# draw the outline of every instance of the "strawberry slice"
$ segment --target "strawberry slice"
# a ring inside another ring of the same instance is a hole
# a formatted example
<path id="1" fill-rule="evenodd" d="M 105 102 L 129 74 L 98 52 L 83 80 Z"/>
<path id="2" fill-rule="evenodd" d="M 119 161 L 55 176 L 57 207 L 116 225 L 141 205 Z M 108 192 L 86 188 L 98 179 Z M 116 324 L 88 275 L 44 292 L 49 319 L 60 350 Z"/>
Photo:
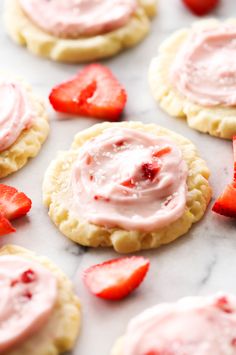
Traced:
<path id="1" fill-rule="evenodd" d="M 164 147 L 157 151 L 154 151 L 152 155 L 153 157 L 158 158 L 162 157 L 162 156 L 171 152 L 171 148 L 168 146 L 166 147 Z"/>
<path id="2" fill-rule="evenodd" d="M 117 121 L 123 110 L 127 100 L 127 96 L 124 89 L 108 68 L 99 64 L 92 64 L 85 67 L 76 77 L 53 88 L 49 97 L 50 102 L 55 110 L 60 112 L 103 119 L 113 121 Z"/>
<path id="3" fill-rule="evenodd" d="M 135 256 L 129 257 L 114 259 L 91 267 L 84 271 L 84 281 L 86 285 L 91 292 L 98 297 L 110 300 L 118 300 L 124 298 L 140 285 L 147 273 L 149 268 L 150 264 L 149 260 L 142 257 Z"/>
<path id="4" fill-rule="evenodd" d="M 12 233 L 16 231 L 9 221 L 7 220 L 9 219 L 5 218 L 0 212 L 0 236 L 2 236 Z"/>
<path id="5" fill-rule="evenodd" d="M 2 184 L 0 184 L 0 212 L 2 216 L 9 220 L 15 219 L 23 216 L 27 214 L 31 207 L 32 202 L 31 201 L 24 193 L 20 192 L 18 192 L 18 190 L 13 187 Z"/>
<path id="6" fill-rule="evenodd" d="M 217 200 L 213 206 L 212 210 L 217 213 L 228 217 L 232 217 L 236 218 L 236 183 L 232 183 L 227 186 L 223 193 Z"/>
<path id="7" fill-rule="evenodd" d="M 219 3 L 219 0 L 182 0 L 185 5 L 190 9 L 190 11 L 199 16 L 202 16 L 208 13 L 214 9 Z"/>
<path id="8" fill-rule="evenodd" d="M 234 136 L 233 138 L 233 142 L 234 162 L 234 178 L 232 183 L 227 185 L 223 193 L 216 201 L 212 208 L 213 211 L 224 216 L 236 218 L 236 136 Z"/>

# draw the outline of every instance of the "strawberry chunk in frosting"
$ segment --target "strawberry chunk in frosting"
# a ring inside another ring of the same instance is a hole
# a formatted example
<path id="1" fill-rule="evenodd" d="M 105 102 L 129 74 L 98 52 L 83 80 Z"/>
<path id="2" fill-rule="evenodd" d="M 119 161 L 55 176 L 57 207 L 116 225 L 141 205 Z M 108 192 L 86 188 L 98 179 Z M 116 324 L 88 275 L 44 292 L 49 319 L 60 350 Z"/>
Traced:
<path id="1" fill-rule="evenodd" d="M 0 84 L 0 144 L 0 152 L 5 150 L 11 146 L 15 142 L 22 132 L 23 130 L 28 129 L 31 125 L 34 118 L 34 113 L 25 91 L 18 83 L 7 81 L 1 81 Z"/>
<path id="2" fill-rule="evenodd" d="M 1 292 L 0 301 L 0 355 L 9 351 L 18 346 L 40 330 L 47 322 L 53 310 L 57 296 L 57 283 L 56 279 L 48 270 L 34 262 L 17 256 L 10 255 L 6 256 L 0 256 L 0 288 Z"/>
<path id="3" fill-rule="evenodd" d="M 72 176 L 72 186 L 74 209 L 81 217 L 92 223 L 107 227 L 120 227 L 127 230 L 135 230 L 147 232 L 157 230 L 170 224 L 182 216 L 186 205 L 186 189 L 187 167 L 180 150 L 173 141 L 164 137 L 158 137 L 149 133 L 131 129 L 121 128 L 111 128 L 89 141 L 83 146 L 73 167 Z"/>
<path id="4" fill-rule="evenodd" d="M 215 296 L 184 298 L 176 303 L 168 304 L 161 304 L 147 310 L 135 318 L 129 323 L 127 331 L 125 335 L 122 355 L 207 355 L 232 355 L 236 354 L 236 336 L 235 332 L 236 326 L 236 299 L 234 295 L 219 294 Z"/>
<path id="5" fill-rule="evenodd" d="M 135 11 L 137 6 L 136 0 L 65 0 L 19 0 L 22 8 L 29 18 L 39 27 L 43 30 L 57 37 L 73 38 L 77 38 L 81 36 L 90 36 L 104 33 L 112 31 L 123 26 L 128 22 Z"/>
<path id="6" fill-rule="evenodd" d="M 236 63 L 235 59 L 236 51 L 236 26 L 223 26 L 191 34 L 188 39 L 177 54 L 170 72 L 170 79 L 173 86 L 184 96 L 196 103 L 203 106 L 215 106 L 219 105 L 226 106 L 236 106 Z"/>

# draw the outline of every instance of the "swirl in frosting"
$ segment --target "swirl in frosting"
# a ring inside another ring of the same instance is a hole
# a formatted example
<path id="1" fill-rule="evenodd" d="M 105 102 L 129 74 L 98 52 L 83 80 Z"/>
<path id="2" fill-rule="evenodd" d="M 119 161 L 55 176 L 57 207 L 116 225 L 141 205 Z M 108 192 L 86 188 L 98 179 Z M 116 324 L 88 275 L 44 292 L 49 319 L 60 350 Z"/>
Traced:
<path id="1" fill-rule="evenodd" d="M 65 0 L 20 0 L 20 5 L 29 18 L 39 27 L 45 31 L 57 37 L 72 38 L 77 38 L 81 36 L 92 36 L 109 32 L 126 25 L 136 10 L 137 4 L 136 0 Z"/>
<path id="2" fill-rule="evenodd" d="M 23 130 L 27 129 L 31 126 L 34 115 L 33 111 L 24 89 L 22 88 L 20 84 L 14 82 L 2 81 L 0 84 L 0 98 L 1 96 L 0 105 L 0 152 L 5 150 L 11 146 L 17 139 Z"/>
<path id="3" fill-rule="evenodd" d="M 160 137 L 134 129 L 118 128 L 112 128 L 106 130 L 100 135 L 84 144 L 72 169 L 72 188 L 75 210 L 84 219 L 95 224 L 107 227 L 120 227 L 127 230 L 154 231 L 166 226 L 175 221 L 183 215 L 186 204 L 186 189 L 187 167 L 180 150 L 173 141 L 164 137 Z"/>
<path id="4" fill-rule="evenodd" d="M 226 106 L 236 106 L 236 63 L 235 59 L 236 55 L 236 26 L 225 26 L 199 32 L 193 33 L 182 47 L 176 57 L 172 66 L 170 76 L 171 82 L 176 89 L 183 95 L 199 105 L 206 106 L 215 106 L 219 105 Z"/>
<path id="5" fill-rule="evenodd" d="M 6 256 L 0 256 L 0 288 L 1 292 L 0 303 L 0 354 L 4 353 L 19 345 L 41 329 L 49 319 L 54 307 L 57 296 L 57 281 L 53 274 L 42 266 L 30 260 L 18 256 L 8 255 Z"/>
<path id="6" fill-rule="evenodd" d="M 125 355 L 183 355 L 187 354 L 196 355 L 232 355 L 236 353 L 236 337 L 235 333 L 236 323 L 236 299 L 234 295 L 219 294 L 215 296 L 184 298 L 176 303 L 164 304 L 160 304 L 143 312 L 143 313 L 131 320 L 125 335 L 123 347 Z"/>

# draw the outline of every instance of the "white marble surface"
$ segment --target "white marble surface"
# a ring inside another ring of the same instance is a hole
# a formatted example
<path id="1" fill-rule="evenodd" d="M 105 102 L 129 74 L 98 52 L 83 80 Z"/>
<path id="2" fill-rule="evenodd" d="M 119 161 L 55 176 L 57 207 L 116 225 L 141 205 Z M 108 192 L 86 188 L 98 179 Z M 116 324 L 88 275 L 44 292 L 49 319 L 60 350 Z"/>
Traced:
<path id="1" fill-rule="evenodd" d="M 41 185 L 44 172 L 50 161 L 54 158 L 57 151 L 69 148 L 70 144 L 75 133 L 93 124 L 96 120 L 82 119 L 73 119 L 59 122 L 48 106 L 51 123 L 51 134 L 38 157 L 17 173 L 2 181 L 25 191 L 33 199 L 33 208 L 28 218 L 24 218 L 16 222 L 17 234 L 1 238 L 0 245 L 15 243 L 33 250 L 49 257 L 63 269 L 74 281 L 83 306 L 83 328 L 73 355 L 107 355 L 115 339 L 122 334 L 129 319 L 142 310 L 158 302 L 178 300 L 181 296 L 206 294 L 222 289 L 236 293 L 235 273 L 236 269 L 236 222 L 214 215 L 209 208 L 204 219 L 194 227 L 188 234 L 172 244 L 154 251 L 139 253 L 150 258 L 151 268 L 146 280 L 140 289 L 127 299 L 119 303 L 109 303 L 95 298 L 88 293 L 81 281 L 81 274 L 84 269 L 93 264 L 117 256 L 112 250 L 86 250 L 77 246 L 61 235 L 47 217 L 47 212 L 41 202 Z M 232 154 L 231 143 L 192 131 L 183 121 L 169 117 L 156 106 L 149 92 L 147 81 L 147 73 L 148 65 L 159 43 L 174 30 L 191 23 L 196 18 L 183 8 L 179 0 L 160 0 L 159 13 L 153 22 L 151 35 L 138 46 L 110 60 L 104 61 L 114 72 L 125 86 L 129 97 L 125 118 L 157 123 L 172 129 L 190 138 L 198 147 L 202 155 L 208 163 L 212 172 L 211 181 L 214 191 L 214 196 L 218 195 L 232 176 Z M 0 68 L 24 77 L 33 85 L 35 90 L 46 99 L 51 87 L 55 84 L 68 78 L 82 67 L 77 65 L 56 64 L 33 56 L 23 48 L 18 47 L 8 39 L 1 24 L 0 35 Z M 222 18 L 233 15 L 236 10 L 236 3 L 231 0 L 222 0 L 222 4 L 214 15 Z"/>

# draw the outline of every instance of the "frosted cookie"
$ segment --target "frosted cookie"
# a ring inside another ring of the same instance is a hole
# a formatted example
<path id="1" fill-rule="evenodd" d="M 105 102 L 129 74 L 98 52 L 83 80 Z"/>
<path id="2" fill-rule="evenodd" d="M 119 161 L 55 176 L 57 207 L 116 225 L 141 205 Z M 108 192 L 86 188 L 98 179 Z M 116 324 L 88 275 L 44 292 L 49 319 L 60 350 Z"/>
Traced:
<path id="1" fill-rule="evenodd" d="M 48 136 L 49 128 L 48 120 L 45 108 L 43 104 L 39 98 L 33 95 L 30 87 L 23 82 L 14 78 L 0 74 L 0 160 L 0 178 L 4 177 L 18 170 L 25 165 L 29 158 L 35 157 L 38 153 L 43 143 Z"/>
<path id="2" fill-rule="evenodd" d="M 181 355 L 185 354 L 198 355 L 207 355 L 211 354 L 218 355 L 230 355 L 235 354 L 236 348 L 236 339 L 235 335 L 236 319 L 236 299 L 234 295 L 226 294 L 221 293 L 213 296 L 203 297 L 191 297 L 182 299 L 175 303 L 168 303 L 160 304 L 145 311 L 131 320 L 128 326 L 125 334 L 115 345 L 110 355 L 168 355 Z"/>
<path id="3" fill-rule="evenodd" d="M 147 125 L 137 122 L 126 122 L 122 123 L 107 123 L 99 124 L 77 134 L 70 150 L 66 152 L 60 152 L 55 160 L 51 164 L 46 172 L 43 187 L 43 195 L 44 203 L 49 209 L 49 216 L 64 235 L 76 242 L 83 245 L 95 247 L 102 246 L 113 246 L 116 251 L 123 253 L 132 252 L 142 249 L 156 248 L 162 244 L 171 242 L 188 231 L 192 224 L 196 222 L 203 216 L 211 195 L 211 190 L 208 183 L 209 171 L 204 161 L 200 158 L 193 144 L 188 140 L 164 128 L 153 125 Z"/>
<path id="4" fill-rule="evenodd" d="M 198 21 L 191 29 L 184 29 L 176 32 L 162 44 L 157 57 L 152 60 L 149 72 L 149 80 L 152 92 L 155 98 L 166 112 L 173 116 L 186 118 L 188 125 L 192 128 L 211 135 L 229 139 L 236 134 L 236 66 L 235 62 L 236 50 L 236 20 L 231 20 L 224 23 L 215 20 Z"/>
<path id="5" fill-rule="evenodd" d="M 5 20 L 7 31 L 14 41 L 26 47 L 32 52 L 37 55 L 50 58 L 57 61 L 74 62 L 84 62 L 112 56 L 125 49 L 133 46 L 142 40 L 148 34 L 150 26 L 150 17 L 154 16 L 156 11 L 156 0 L 107 0 L 98 1 L 96 0 L 53 0 L 49 1 L 45 0 L 7 0 L 5 14 Z"/>
<path id="6" fill-rule="evenodd" d="M 81 320 L 80 311 L 80 303 L 73 291 L 72 284 L 68 279 L 52 262 L 45 258 L 36 256 L 34 253 L 20 247 L 9 245 L 0 249 L 0 286 L 1 290 L 0 305 L 0 353 L 10 355 L 47 355 L 51 354 L 56 355 L 72 349 L 78 334 Z"/>

